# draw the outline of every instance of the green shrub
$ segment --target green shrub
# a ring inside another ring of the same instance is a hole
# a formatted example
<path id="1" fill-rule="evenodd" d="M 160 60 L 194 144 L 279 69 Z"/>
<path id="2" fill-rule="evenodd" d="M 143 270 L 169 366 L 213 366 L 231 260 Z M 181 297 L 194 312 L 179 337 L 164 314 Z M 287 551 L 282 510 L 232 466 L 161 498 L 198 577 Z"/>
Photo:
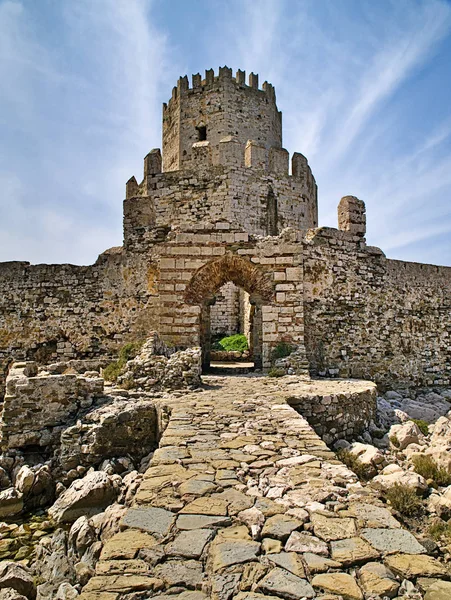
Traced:
<path id="1" fill-rule="evenodd" d="M 236 334 L 234 335 L 225 337 L 219 340 L 218 344 L 222 350 L 229 352 L 233 351 L 238 352 L 244 352 L 249 349 L 248 342 L 246 336 L 242 334 Z"/>
<path id="2" fill-rule="evenodd" d="M 271 358 L 272 362 L 274 362 L 279 359 L 284 358 L 288 356 L 293 352 L 295 348 L 290 344 L 285 342 L 281 342 L 275 346 L 272 350 L 271 354 Z"/>
<path id="3" fill-rule="evenodd" d="M 428 427 L 429 427 L 428 423 L 425 421 L 421 419 L 411 419 L 418 427 L 423 435 L 427 436 L 429 433 Z"/>
<path id="4" fill-rule="evenodd" d="M 143 344 L 140 340 L 136 342 L 131 342 L 124 345 L 119 351 L 118 356 L 118 360 L 111 363 L 103 369 L 103 378 L 107 381 L 115 382 L 118 378 L 127 362 L 137 356 Z"/>
<path id="5" fill-rule="evenodd" d="M 350 451 L 346 449 L 339 449 L 337 452 L 338 459 L 346 465 L 350 469 L 355 473 L 360 480 L 369 481 L 373 477 L 374 473 L 374 468 L 370 465 L 365 465 L 354 455 Z"/>
<path id="6" fill-rule="evenodd" d="M 281 377 L 285 375 L 286 374 L 284 369 L 280 368 L 273 367 L 269 370 L 268 375 L 270 377 Z"/>
<path id="7" fill-rule="evenodd" d="M 398 511 L 401 515 L 408 516 L 413 516 L 419 514 L 422 509 L 422 504 L 421 500 L 417 495 L 414 488 L 405 485 L 395 484 L 385 492 L 386 499 L 389 501 L 394 510 Z"/>
<path id="8" fill-rule="evenodd" d="M 439 467 L 432 457 L 428 455 L 421 454 L 412 458 L 412 462 L 416 472 L 427 480 L 432 480 L 439 486 L 447 486 L 451 484 L 451 475 L 444 467 Z"/>

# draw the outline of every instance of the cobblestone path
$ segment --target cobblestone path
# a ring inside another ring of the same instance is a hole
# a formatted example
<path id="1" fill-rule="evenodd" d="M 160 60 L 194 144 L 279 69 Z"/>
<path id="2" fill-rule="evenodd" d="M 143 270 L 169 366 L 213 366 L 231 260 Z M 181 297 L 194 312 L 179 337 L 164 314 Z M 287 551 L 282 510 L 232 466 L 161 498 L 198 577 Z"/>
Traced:
<path id="1" fill-rule="evenodd" d="M 286 403 L 287 394 L 277 381 L 263 377 L 208 377 L 206 390 L 171 398 L 167 402 L 172 410 L 170 420 L 135 499 L 122 522 L 123 530 L 105 543 L 96 573 L 84 589 L 80 600 L 110 600 L 160 598 L 170 600 L 238 599 L 245 600 L 321 598 L 331 600 L 341 597 L 360 600 L 373 594 L 395 597 L 404 578 L 426 587 L 433 585 L 451 586 L 437 580 L 448 579 L 449 573 L 445 564 L 427 554 L 425 549 L 369 491 L 356 482 L 354 474 L 341 464 L 303 418 Z"/>

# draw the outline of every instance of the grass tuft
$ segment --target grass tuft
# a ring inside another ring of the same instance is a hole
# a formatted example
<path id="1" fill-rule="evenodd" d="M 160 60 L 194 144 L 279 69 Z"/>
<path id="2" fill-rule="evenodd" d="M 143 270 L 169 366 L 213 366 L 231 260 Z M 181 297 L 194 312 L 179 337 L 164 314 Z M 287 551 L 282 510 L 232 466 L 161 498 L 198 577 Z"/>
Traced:
<path id="1" fill-rule="evenodd" d="M 433 540 L 438 541 L 442 540 L 448 543 L 451 541 L 451 522 L 447 523 L 441 519 L 437 519 L 428 527 L 428 534 Z"/>
<path id="2" fill-rule="evenodd" d="M 429 434 L 429 429 L 428 431 L 429 424 L 425 421 L 422 419 L 411 419 L 417 426 L 420 430 L 423 435 L 426 436 Z"/>

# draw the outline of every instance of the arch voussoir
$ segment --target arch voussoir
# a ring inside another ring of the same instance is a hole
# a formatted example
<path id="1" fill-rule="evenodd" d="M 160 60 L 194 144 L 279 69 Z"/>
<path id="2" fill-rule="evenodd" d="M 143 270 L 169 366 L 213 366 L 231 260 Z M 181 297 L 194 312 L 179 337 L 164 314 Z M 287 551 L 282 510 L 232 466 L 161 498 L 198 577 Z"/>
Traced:
<path id="1" fill-rule="evenodd" d="M 257 295 L 265 302 L 271 302 L 274 295 L 273 283 L 270 273 L 263 271 L 249 260 L 231 252 L 220 258 L 212 260 L 197 270 L 190 281 L 185 292 L 185 301 L 189 304 L 200 304 L 215 295 L 217 291 L 226 283 L 230 281 L 247 292 L 251 295 Z"/>

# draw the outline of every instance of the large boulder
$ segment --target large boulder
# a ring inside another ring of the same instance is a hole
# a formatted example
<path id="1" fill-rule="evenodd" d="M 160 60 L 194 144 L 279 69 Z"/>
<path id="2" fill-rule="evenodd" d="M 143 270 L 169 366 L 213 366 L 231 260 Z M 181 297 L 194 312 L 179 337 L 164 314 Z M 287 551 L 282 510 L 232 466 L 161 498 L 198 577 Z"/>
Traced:
<path id="1" fill-rule="evenodd" d="M 33 600 L 36 596 L 36 590 L 35 588 L 32 574 L 22 564 L 11 562 L 2 562 L 0 565 L 0 589 L 4 589 L 13 588 L 17 593 Z"/>
<path id="2" fill-rule="evenodd" d="M 412 421 L 408 421 L 404 423 L 396 425 L 394 425 L 390 428 L 389 435 L 395 446 L 401 450 L 403 450 L 410 444 L 419 444 L 424 441 L 424 437 L 417 425 Z"/>
<path id="3" fill-rule="evenodd" d="M 401 409 L 413 419 L 421 419 L 429 423 L 433 423 L 440 417 L 445 415 L 451 409 L 451 404 L 448 402 L 441 396 L 432 392 L 424 396 L 420 396 L 414 400 L 409 398 L 403 400 L 401 404 Z"/>
<path id="4" fill-rule="evenodd" d="M 65 430 L 61 436 L 60 460 L 63 467 L 68 470 L 76 467 L 81 464 L 88 466 L 99 463 L 102 459 L 129 455 L 141 458 L 157 445 L 158 433 L 158 420 L 155 402 L 143 399 L 131 399 L 125 396 L 113 399 L 109 402 L 87 413 L 83 419 Z"/>
<path id="5" fill-rule="evenodd" d="M 430 512 L 434 512 L 440 517 L 446 520 L 451 519 L 451 485 L 444 490 L 442 494 L 436 493 L 432 494 L 429 499 L 428 503 L 428 507 Z"/>
<path id="6" fill-rule="evenodd" d="M 394 464 L 390 464 L 381 471 L 381 473 L 372 479 L 371 486 L 376 489 L 384 491 L 398 484 L 414 488 L 417 493 L 424 493 L 428 488 L 426 480 L 420 475 L 414 472 L 404 470 L 398 465 Z"/>
<path id="7" fill-rule="evenodd" d="M 384 454 L 377 448 L 372 445 L 354 442 L 348 452 L 353 456 L 356 457 L 361 464 L 366 466 L 373 474 L 377 473 L 378 468 L 381 468 L 386 462 Z"/>
<path id="8" fill-rule="evenodd" d="M 440 417 L 435 424 L 434 424 L 429 446 L 424 452 L 432 457 L 439 466 L 451 471 L 451 419 L 447 417 Z"/>
<path id="9" fill-rule="evenodd" d="M 85 516 L 89 517 L 101 512 L 110 504 L 115 500 L 119 492 L 119 486 L 115 477 L 111 477 L 105 473 L 100 471 L 94 471 L 87 474 L 83 479 L 74 481 L 68 489 L 63 493 L 49 510 L 50 516 L 58 523 L 72 522 L 81 516 Z"/>

